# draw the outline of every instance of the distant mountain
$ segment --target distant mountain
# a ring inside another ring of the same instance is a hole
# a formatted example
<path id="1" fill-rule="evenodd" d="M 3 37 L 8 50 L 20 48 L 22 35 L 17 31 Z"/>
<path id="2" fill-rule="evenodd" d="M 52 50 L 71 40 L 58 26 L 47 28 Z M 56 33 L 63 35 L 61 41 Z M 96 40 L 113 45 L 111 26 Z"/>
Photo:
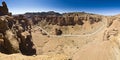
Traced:
<path id="1" fill-rule="evenodd" d="M 57 12 L 51 11 L 47 12 L 32 12 L 34 13 L 28 12 L 23 15 L 33 15 L 46 16 L 51 16 L 49 15 L 54 16 L 59 16 L 63 15 Z"/>

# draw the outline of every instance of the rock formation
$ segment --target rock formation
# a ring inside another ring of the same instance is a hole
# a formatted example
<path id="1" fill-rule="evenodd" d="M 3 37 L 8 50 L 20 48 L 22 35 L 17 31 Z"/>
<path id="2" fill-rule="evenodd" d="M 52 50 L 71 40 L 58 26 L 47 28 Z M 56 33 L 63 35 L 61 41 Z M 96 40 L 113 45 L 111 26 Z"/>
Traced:
<path id="1" fill-rule="evenodd" d="M 31 29 L 31 25 L 30 22 L 27 22 L 29 21 L 23 18 L 16 20 L 11 16 L 5 15 L 7 16 L 1 16 L 0 19 L 0 35 L 1 33 L 0 38 L 0 47 L 1 45 L 0 51 L 4 53 L 7 53 L 8 54 L 21 52 L 23 54 L 28 55 L 32 55 L 36 53 L 36 51 L 34 47 L 34 45 L 32 41 Z"/>
<path id="2" fill-rule="evenodd" d="M 5 1 L 3 1 L 2 4 L 2 6 L 0 6 L 0 16 L 7 15 L 9 15 L 9 13 L 7 5 Z"/>
<path id="3" fill-rule="evenodd" d="M 33 43 L 31 38 L 33 38 L 29 36 L 31 36 L 30 27 L 31 26 L 27 23 L 29 22 L 21 22 L 22 20 L 21 18 L 20 22 L 16 23 L 14 22 L 17 22 L 17 20 L 15 21 L 13 17 L 11 16 L 1 16 L 1 18 L 0 22 L 1 22 L 0 26 L 1 30 L 0 29 L 1 36 L 1 40 L 2 38 L 1 43 L 0 45 L 4 48 L 1 49 L 5 51 L 2 52 L 7 53 L 17 53 L 21 51 L 24 55 L 24 53 L 26 53 L 33 49 L 35 52 L 35 48 L 32 48 L 34 44 Z M 28 44 L 29 48 L 25 48 L 29 50 L 29 51 L 23 52 L 22 51 L 23 50 L 18 50 L 22 48 L 23 49 L 26 49 L 23 47 L 27 47 L 26 44 Z M 28 24 L 29 25 L 22 25 L 24 24 Z M 36 52 L 32 53 L 30 54 L 36 54 L 34 53 Z M 23 33 L 28 32 L 25 34 Z M 21 46 L 22 44 L 22 47 Z"/>

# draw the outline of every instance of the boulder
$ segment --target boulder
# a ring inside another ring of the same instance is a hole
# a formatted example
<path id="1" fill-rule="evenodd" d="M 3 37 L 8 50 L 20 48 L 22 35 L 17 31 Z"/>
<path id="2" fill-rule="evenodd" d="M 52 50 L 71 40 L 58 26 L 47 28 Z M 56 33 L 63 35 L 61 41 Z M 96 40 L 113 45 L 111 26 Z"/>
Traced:
<path id="1" fill-rule="evenodd" d="M 58 29 L 55 29 L 56 35 L 62 35 L 62 30 Z"/>

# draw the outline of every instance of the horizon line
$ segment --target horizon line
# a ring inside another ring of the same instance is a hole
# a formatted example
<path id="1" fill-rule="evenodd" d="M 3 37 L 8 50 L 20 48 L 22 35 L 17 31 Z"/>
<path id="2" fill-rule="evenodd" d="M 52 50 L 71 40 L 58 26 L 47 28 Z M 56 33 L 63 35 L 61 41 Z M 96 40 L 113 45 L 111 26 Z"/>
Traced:
<path id="1" fill-rule="evenodd" d="M 105 14 L 107 15 L 104 14 L 91 12 L 83 11 L 73 11 L 63 12 L 50 10 L 50 11 L 34 11 L 22 12 L 16 13 L 10 12 L 14 15 L 17 15 L 29 13 L 36 13 L 47 12 L 51 12 L 52 11 L 58 13 L 62 14 L 65 13 L 78 13 L 82 12 L 85 13 L 94 14 L 106 16 L 110 16 L 119 15 L 120 13 L 116 14 Z"/>

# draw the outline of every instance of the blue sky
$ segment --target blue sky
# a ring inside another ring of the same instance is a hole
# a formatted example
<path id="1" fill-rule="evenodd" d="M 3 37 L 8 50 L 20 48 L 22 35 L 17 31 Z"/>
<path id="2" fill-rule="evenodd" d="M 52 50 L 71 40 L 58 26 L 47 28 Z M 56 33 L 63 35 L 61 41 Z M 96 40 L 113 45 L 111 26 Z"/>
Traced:
<path id="1" fill-rule="evenodd" d="M 80 12 L 84 11 L 85 12 L 98 14 L 107 15 L 113 15 L 120 14 L 120 0 L 5 0 L 7 4 L 10 11 L 11 12 L 14 14 L 21 14 L 27 12 L 34 12 L 49 11 L 54 11 L 63 13 L 64 12 Z M 2 0 L 0 0 L 1 3 Z"/>

